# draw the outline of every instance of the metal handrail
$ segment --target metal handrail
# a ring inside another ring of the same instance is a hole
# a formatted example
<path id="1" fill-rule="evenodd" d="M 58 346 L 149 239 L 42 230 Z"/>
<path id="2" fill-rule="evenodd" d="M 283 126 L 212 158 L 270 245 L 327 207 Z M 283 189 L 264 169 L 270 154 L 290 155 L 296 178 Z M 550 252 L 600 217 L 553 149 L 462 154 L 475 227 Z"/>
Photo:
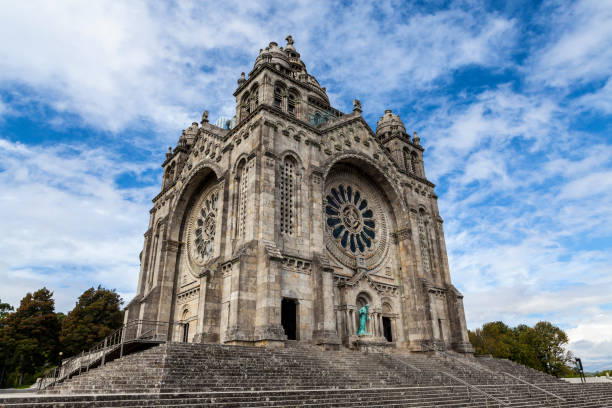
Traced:
<path id="1" fill-rule="evenodd" d="M 384 353 L 382 353 L 383 355 L 384 356 L 390 359 L 394 362 L 398 362 L 401 364 L 418 372 L 422 372 L 422 370 L 421 369 L 417 367 L 398 358 L 393 358 L 390 356 Z"/>
<path id="2" fill-rule="evenodd" d="M 545 393 L 561 400 L 565 402 L 567 400 L 566 399 L 553 393 L 542 388 L 534 384 L 524 380 L 511 374 L 506 372 L 502 372 L 502 374 L 509 376 L 514 379 L 525 384 L 535 388 Z"/>
<path id="3" fill-rule="evenodd" d="M 449 373 L 442 371 L 439 372 L 461 383 L 465 386 L 476 391 L 481 394 L 487 396 L 485 397 L 490 398 L 497 402 L 498 404 L 506 406 L 509 406 L 510 404 L 501 400 L 490 394 L 482 390 L 478 387 L 474 385 L 468 383 Z"/>
<path id="4" fill-rule="evenodd" d="M 119 349 L 119 357 L 122 357 L 124 352 L 124 346 L 126 342 L 164 342 L 169 340 L 171 323 L 147 320 L 137 320 L 126 323 L 97 343 L 87 351 L 62 361 L 60 365 L 49 370 L 43 375 L 38 383 L 38 390 L 53 386 L 59 382 L 71 376 L 82 372 L 84 367 L 87 372 L 96 362 L 100 361 L 100 365 L 105 365 L 107 355 Z"/>
<path id="5" fill-rule="evenodd" d="M 490 369 L 489 368 L 477 363 L 472 363 L 465 361 L 462 359 L 452 355 L 450 353 L 446 352 L 442 352 L 439 354 L 442 354 L 445 358 L 449 358 L 464 365 L 465 366 L 470 368 L 473 369 L 493 375 L 495 377 L 499 377 L 499 372 L 494 371 Z"/>

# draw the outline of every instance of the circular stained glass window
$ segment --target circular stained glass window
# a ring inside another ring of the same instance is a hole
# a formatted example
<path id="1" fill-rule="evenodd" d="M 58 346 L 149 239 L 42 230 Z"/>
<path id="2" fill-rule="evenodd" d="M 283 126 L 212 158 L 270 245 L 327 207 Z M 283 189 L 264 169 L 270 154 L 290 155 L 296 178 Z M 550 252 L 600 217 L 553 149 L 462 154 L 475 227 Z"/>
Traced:
<path id="1" fill-rule="evenodd" d="M 353 254 L 361 254 L 371 249 L 376 236 L 376 226 L 373 212 L 370 208 L 367 200 L 359 189 L 350 185 L 340 184 L 331 188 L 326 198 L 325 208 L 326 220 L 327 225 L 331 230 L 331 235 L 339 243 L 341 247 Z"/>
<path id="2" fill-rule="evenodd" d="M 218 193 L 213 190 L 203 195 L 194 207 L 189 225 L 189 236 L 188 241 L 189 253 L 191 260 L 201 265 L 211 258 L 214 249 L 218 201 Z"/>

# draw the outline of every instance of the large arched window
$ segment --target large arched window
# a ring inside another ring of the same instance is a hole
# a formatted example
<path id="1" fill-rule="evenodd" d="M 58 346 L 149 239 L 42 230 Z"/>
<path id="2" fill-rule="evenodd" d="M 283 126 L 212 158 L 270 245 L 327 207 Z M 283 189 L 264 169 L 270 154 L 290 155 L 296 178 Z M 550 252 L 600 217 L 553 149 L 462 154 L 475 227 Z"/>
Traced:
<path id="1" fill-rule="evenodd" d="M 423 209 L 420 209 L 418 216 L 418 224 L 419 244 L 420 246 L 423 270 L 426 275 L 429 275 L 431 272 L 430 257 L 429 243 L 427 231 L 428 223 L 427 219 L 427 215 Z"/>
<path id="2" fill-rule="evenodd" d="M 280 229 L 281 234 L 292 236 L 294 234 L 296 210 L 295 211 L 296 197 L 296 163 L 294 159 L 290 157 L 286 157 L 283 161 L 281 166 L 280 173 Z"/>
<path id="3" fill-rule="evenodd" d="M 238 238 L 244 238 L 246 234 L 246 222 L 248 209 L 247 205 L 249 173 L 249 167 L 245 159 L 240 164 L 238 170 L 238 201 L 236 230 Z"/>
<path id="4" fill-rule="evenodd" d="M 149 289 L 154 285 L 157 260 L 157 256 L 159 248 L 159 225 L 155 228 L 155 233 L 153 237 L 152 247 L 152 251 L 150 254 L 150 260 L 148 270 L 148 280 L 147 284 Z"/>

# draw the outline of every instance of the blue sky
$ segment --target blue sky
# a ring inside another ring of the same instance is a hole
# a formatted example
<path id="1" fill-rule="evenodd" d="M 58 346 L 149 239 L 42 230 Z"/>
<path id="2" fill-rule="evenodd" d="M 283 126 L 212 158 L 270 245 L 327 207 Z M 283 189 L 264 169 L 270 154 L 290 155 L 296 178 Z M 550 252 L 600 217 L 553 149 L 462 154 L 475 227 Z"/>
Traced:
<path id="1" fill-rule="evenodd" d="M 468 326 L 473 329 L 488 321 L 501 320 L 512 325 L 546 319 L 568 331 L 571 348 L 590 370 L 612 367 L 612 1 L 526 1 L 340 2 L 317 1 L 225 2 L 224 7 L 203 2 L 3 2 L 0 11 L 0 298 L 15 305 L 24 294 L 45 285 L 54 291 L 58 310 L 69 311 L 83 289 L 100 284 L 118 290 L 128 301 L 136 289 L 138 261 L 151 202 L 160 187 L 160 164 L 169 145 L 175 145 L 181 131 L 208 109 L 212 118 L 231 115 L 235 104 L 232 94 L 241 71 L 249 72 L 260 48 L 291 33 L 308 69 L 326 88 L 335 108 L 350 112 L 353 98 L 361 99 L 366 119 L 373 129 L 386 108 L 400 114 L 408 130 L 418 132 L 426 149 L 426 175 L 437 184 L 440 211 L 443 216 L 453 282 L 464 294 Z"/>

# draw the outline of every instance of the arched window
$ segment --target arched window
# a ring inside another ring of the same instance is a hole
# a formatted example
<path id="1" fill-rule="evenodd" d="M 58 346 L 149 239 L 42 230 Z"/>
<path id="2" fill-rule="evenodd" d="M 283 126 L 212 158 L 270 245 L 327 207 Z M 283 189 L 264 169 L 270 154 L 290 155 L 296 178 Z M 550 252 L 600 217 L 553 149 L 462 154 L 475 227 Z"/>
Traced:
<path id="1" fill-rule="evenodd" d="M 288 100 L 288 105 L 287 109 L 288 113 L 295 116 L 296 103 L 296 99 L 295 94 L 291 93 L 289 93 Z"/>
<path id="2" fill-rule="evenodd" d="M 424 273 L 428 275 L 431 273 L 430 258 L 430 254 L 427 233 L 427 216 L 424 210 L 420 209 L 418 217 L 418 226 L 419 242 L 421 253 L 422 262 L 423 268 Z"/>
<path id="3" fill-rule="evenodd" d="M 175 175 L 176 162 L 174 162 L 167 166 L 165 173 L 164 180 L 164 187 L 168 186 L 174 179 Z"/>
<path id="4" fill-rule="evenodd" d="M 251 90 L 250 102 L 251 110 L 252 111 L 257 107 L 259 103 L 258 86 L 256 83 Z"/>
<path id="5" fill-rule="evenodd" d="M 150 288 L 153 286 L 155 274 L 157 257 L 158 248 L 159 234 L 159 230 L 157 230 L 154 236 L 153 240 L 151 257 L 151 261 L 149 265 L 148 287 Z"/>
<path id="6" fill-rule="evenodd" d="M 284 89 L 282 85 L 278 84 L 274 86 L 274 106 L 278 107 L 278 108 L 282 109 L 284 94 Z"/>
<path id="7" fill-rule="evenodd" d="M 287 112 L 292 115 L 294 116 L 298 116 L 299 107 L 300 99 L 298 91 L 294 89 L 290 89 L 288 93 L 287 106 Z"/>
<path id="8" fill-rule="evenodd" d="M 420 175 L 419 168 L 418 157 L 416 153 L 412 151 L 411 156 L 411 171 L 416 175 Z"/>
<path id="9" fill-rule="evenodd" d="M 246 118 L 251 111 L 249 103 L 249 96 L 250 96 L 248 92 L 246 92 L 243 96 L 241 101 L 240 108 L 240 120 L 242 120 Z"/>
<path id="10" fill-rule="evenodd" d="M 407 172 L 411 172 L 412 170 L 412 165 L 410 153 L 408 149 L 408 148 L 405 147 L 403 150 L 403 153 L 404 167 Z"/>
<path id="11" fill-rule="evenodd" d="M 295 220 L 296 184 L 296 162 L 290 157 L 286 157 L 282 163 L 280 171 L 280 230 L 281 234 L 292 236 L 294 233 Z"/>
<path id="12" fill-rule="evenodd" d="M 239 238 L 244 238 L 246 234 L 246 219 L 248 210 L 247 205 L 249 171 L 249 167 L 245 160 L 243 160 L 239 167 L 238 176 L 238 191 L 237 228 L 237 234 Z"/>

